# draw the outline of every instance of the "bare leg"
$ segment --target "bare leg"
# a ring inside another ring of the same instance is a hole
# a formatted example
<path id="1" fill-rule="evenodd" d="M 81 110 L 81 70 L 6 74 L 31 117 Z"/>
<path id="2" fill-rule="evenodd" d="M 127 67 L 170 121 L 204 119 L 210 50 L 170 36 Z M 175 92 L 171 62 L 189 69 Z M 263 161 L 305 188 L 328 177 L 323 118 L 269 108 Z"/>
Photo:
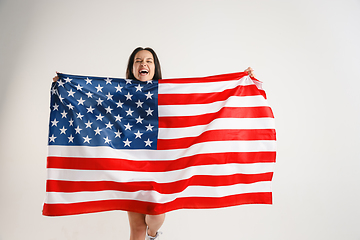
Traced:
<path id="1" fill-rule="evenodd" d="M 144 214 L 137 213 L 133 212 L 128 212 L 128 216 L 130 228 L 130 240 L 143 240 L 145 239 L 146 231 L 147 226 L 145 220 L 146 215 Z"/>
<path id="2" fill-rule="evenodd" d="M 148 235 L 150 236 L 155 237 L 158 230 L 159 230 L 163 223 L 165 219 L 165 214 L 161 214 L 159 215 L 146 215 L 145 220 L 145 222 L 148 228 Z"/>

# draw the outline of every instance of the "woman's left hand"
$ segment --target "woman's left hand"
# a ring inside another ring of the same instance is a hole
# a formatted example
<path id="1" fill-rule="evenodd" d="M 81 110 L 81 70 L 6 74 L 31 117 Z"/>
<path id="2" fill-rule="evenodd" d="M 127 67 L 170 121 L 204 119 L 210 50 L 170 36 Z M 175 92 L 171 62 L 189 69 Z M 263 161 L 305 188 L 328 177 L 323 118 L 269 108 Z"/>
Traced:
<path id="1" fill-rule="evenodd" d="M 247 72 L 250 77 L 254 77 L 255 78 L 254 70 L 250 67 L 249 67 L 243 72 Z"/>

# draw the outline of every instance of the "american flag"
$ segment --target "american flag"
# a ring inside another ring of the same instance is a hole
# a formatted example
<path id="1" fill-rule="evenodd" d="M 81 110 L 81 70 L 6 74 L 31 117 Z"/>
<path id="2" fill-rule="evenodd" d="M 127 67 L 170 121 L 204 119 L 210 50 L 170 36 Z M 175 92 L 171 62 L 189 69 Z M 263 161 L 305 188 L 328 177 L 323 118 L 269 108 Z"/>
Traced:
<path id="1" fill-rule="evenodd" d="M 166 79 L 143 82 L 135 80 L 59 74 L 59 80 L 51 86 L 51 96 L 48 152 L 46 197 L 42 214 L 49 216 L 59 216 L 115 210 L 122 210 L 150 214 L 159 214 L 179 209 L 190 208 L 213 208 L 226 207 L 244 204 L 272 204 L 271 182 L 276 153 L 275 149 L 276 139 L 273 113 L 267 102 L 261 82 L 242 72 L 199 78 Z"/>

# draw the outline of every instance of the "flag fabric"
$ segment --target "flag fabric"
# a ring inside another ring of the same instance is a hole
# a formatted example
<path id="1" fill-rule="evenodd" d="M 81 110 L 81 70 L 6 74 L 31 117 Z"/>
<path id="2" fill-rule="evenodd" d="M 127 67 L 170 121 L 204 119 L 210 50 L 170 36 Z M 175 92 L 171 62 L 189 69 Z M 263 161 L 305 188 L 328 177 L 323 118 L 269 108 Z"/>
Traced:
<path id="1" fill-rule="evenodd" d="M 273 113 L 267 102 L 266 95 L 261 82 L 244 72 L 204 77 L 154 80 L 146 82 L 134 80 L 59 74 L 59 80 L 51 85 L 51 93 L 47 171 L 46 196 L 43 208 L 43 216 L 60 216 L 118 210 L 137 212 L 145 214 L 160 214 L 179 209 L 198 209 L 227 207 L 245 204 L 272 204 L 272 196 L 271 183 L 276 154 L 276 136 Z"/>

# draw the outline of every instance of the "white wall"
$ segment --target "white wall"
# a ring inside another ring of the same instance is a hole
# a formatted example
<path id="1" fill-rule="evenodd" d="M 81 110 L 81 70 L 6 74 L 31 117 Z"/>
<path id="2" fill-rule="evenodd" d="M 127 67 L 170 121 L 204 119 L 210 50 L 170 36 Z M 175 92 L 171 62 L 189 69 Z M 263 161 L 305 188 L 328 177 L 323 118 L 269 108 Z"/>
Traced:
<path id="1" fill-rule="evenodd" d="M 240 71 L 251 65 L 256 71 L 258 77 L 263 82 L 276 117 L 278 140 L 278 155 L 273 184 L 274 205 L 251 205 L 212 210 L 181 210 L 169 213 L 162 229 L 164 240 L 196 239 L 297 240 L 310 239 L 347 240 L 360 239 L 359 217 L 360 187 L 359 161 L 360 133 L 360 95 L 358 91 L 360 84 L 360 0 L 257 0 L 247 1 L 213 0 L 209 1 L 191 0 L 172 1 L 116 0 L 88 1 L 20 0 L 1 0 L 0 5 L 0 186 L 0 240 L 34 239 L 39 240 L 115 239 L 127 240 L 129 232 L 126 213 L 120 211 L 56 218 L 43 217 L 41 213 L 45 192 L 48 118 L 49 114 L 49 91 L 52 78 L 56 71 L 76 74 L 124 77 L 127 58 L 136 46 L 151 46 L 158 53 L 165 78 L 201 76 Z"/>

